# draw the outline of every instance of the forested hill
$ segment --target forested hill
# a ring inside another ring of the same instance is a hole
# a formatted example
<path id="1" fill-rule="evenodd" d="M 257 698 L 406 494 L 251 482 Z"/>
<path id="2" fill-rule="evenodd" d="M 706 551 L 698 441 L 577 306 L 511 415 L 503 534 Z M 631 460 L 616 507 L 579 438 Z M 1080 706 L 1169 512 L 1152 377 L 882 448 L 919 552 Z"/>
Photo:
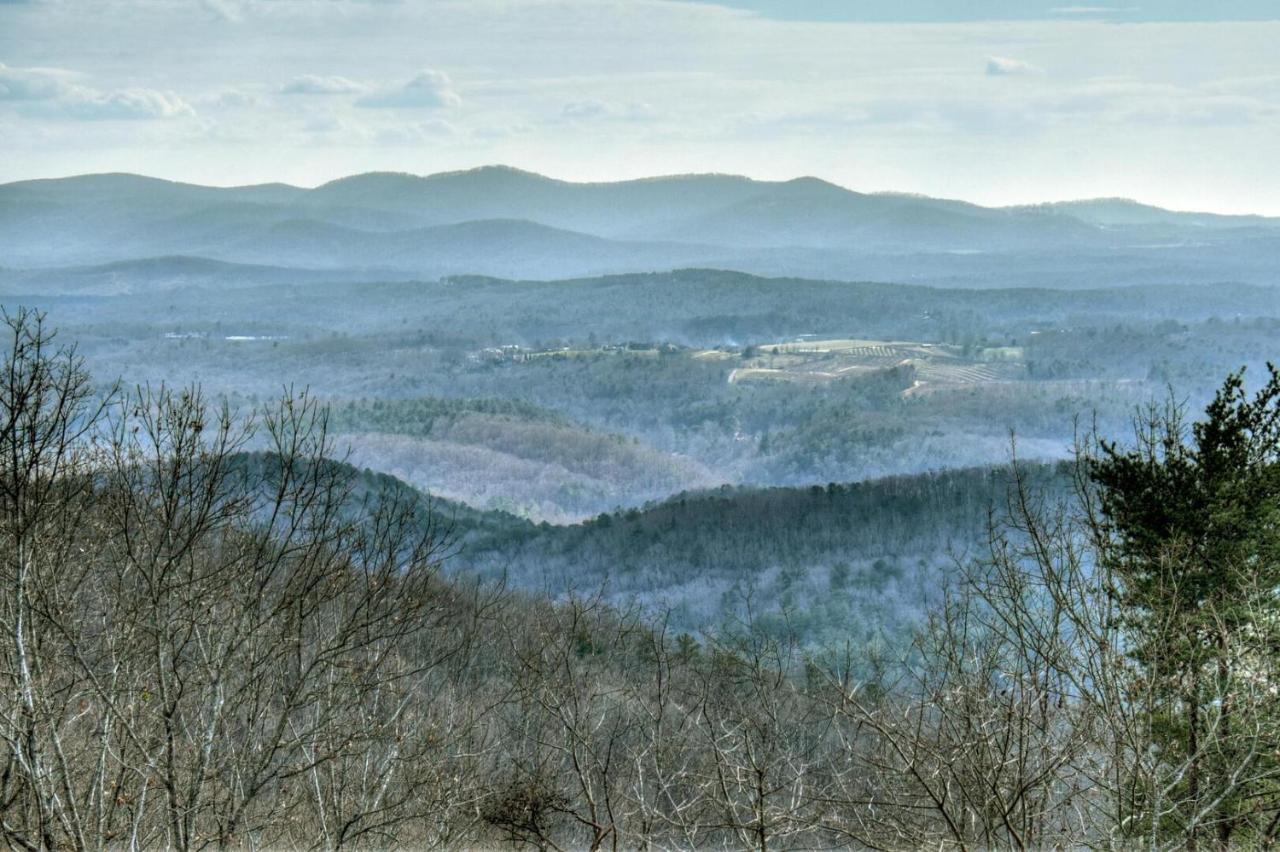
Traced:
<path id="1" fill-rule="evenodd" d="M 616 603 L 634 601 L 655 608 L 671 608 L 677 628 L 695 630 L 744 615 L 748 604 L 756 615 L 788 611 L 793 626 L 810 643 L 843 638 L 871 638 L 898 631 L 917 620 L 958 561 L 982 556 L 990 518 L 1002 512 L 1012 475 L 1007 468 L 973 468 L 847 484 L 789 488 L 728 488 L 683 494 L 645 508 L 605 514 L 583 524 L 560 526 L 516 523 L 457 528 L 462 537 L 453 568 L 504 577 L 517 586 L 558 593 L 570 588 L 584 594 L 602 593 Z M 1053 494 L 1066 488 L 1068 470 L 1065 465 L 1029 465 L 1021 470 L 1037 490 Z"/>
<path id="2" fill-rule="evenodd" d="M 762 625 L 780 625 L 782 617 L 803 642 L 812 645 L 849 640 L 875 641 L 904 636 L 955 575 L 958 564 L 984 558 L 990 521 L 1002 518 L 1013 478 L 1009 467 L 979 467 L 860 482 L 807 487 L 728 487 L 680 494 L 642 508 L 603 514 L 584 523 L 570 525 L 536 524 L 505 512 L 481 510 L 421 493 L 394 477 L 370 470 L 359 471 L 353 495 L 357 500 L 394 498 L 420 501 L 448 542 L 446 570 L 454 575 L 472 575 L 559 598 L 567 594 L 602 597 L 617 606 L 640 605 L 650 613 L 669 610 L 674 628 L 695 633 L 750 615 Z M 1070 464 L 1021 464 L 1019 470 L 1032 491 L 1050 497 L 1065 494 L 1070 482 Z"/>

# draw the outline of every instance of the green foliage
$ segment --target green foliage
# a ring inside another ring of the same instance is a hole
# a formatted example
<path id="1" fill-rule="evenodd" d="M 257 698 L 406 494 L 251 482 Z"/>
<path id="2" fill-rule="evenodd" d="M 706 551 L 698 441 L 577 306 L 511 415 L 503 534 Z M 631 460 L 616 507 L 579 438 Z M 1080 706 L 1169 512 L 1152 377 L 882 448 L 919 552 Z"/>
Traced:
<path id="1" fill-rule="evenodd" d="M 1132 644 L 1128 651 L 1136 664 L 1133 688 L 1147 697 L 1151 738 L 1168 764 L 1183 768 L 1181 776 L 1162 796 L 1179 803 L 1165 818 L 1166 829 L 1193 837 L 1212 830 L 1221 843 L 1242 842 L 1257 828 L 1260 787 L 1273 788 L 1276 781 L 1239 785 L 1239 775 L 1268 778 L 1280 770 L 1275 754 L 1252 754 L 1252 741 L 1237 740 L 1239 730 L 1280 729 L 1280 715 L 1275 706 L 1275 650 L 1280 645 L 1280 465 L 1280 374 L 1272 367 L 1268 382 L 1250 399 L 1241 373 L 1231 374 L 1189 434 L 1177 406 L 1146 414 L 1134 449 L 1104 442 L 1089 471 L 1099 490 L 1103 540 L 1102 563 L 1115 579 L 1115 594 Z"/>
<path id="2" fill-rule="evenodd" d="M 971 553 L 983 545 L 988 510 L 1010 484 L 1004 469 L 977 468 L 856 483 L 784 488 L 729 487 L 683 494 L 645 507 L 605 514 L 579 525 L 500 529 L 468 537 L 451 564 L 455 569 L 473 571 L 528 588 L 606 589 L 613 603 L 635 601 L 657 610 L 673 606 L 672 627 L 695 634 L 753 611 L 759 624 L 781 625 L 779 612 L 787 611 L 787 629 L 808 646 L 883 637 L 899 642 L 936 599 L 953 555 Z M 1026 466 L 1026 477 L 1045 493 L 1062 493 L 1067 483 L 1065 466 Z"/>

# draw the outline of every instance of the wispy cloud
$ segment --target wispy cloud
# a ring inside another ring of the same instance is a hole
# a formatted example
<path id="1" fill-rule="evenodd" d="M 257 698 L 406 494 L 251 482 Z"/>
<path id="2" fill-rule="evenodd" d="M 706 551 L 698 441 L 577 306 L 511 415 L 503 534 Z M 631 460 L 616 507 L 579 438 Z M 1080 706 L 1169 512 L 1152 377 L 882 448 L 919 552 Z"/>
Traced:
<path id="1" fill-rule="evenodd" d="M 0 63 L 0 101 L 32 101 L 56 98 L 72 89 L 70 78 L 74 75 L 59 69 L 31 68 L 13 68 Z"/>
<path id="2" fill-rule="evenodd" d="M 360 107 L 397 109 L 406 108 L 437 108 L 458 106 L 462 100 L 454 90 L 452 81 L 448 75 L 438 70 L 427 69 L 420 72 L 402 85 L 376 91 L 359 99 L 356 103 Z"/>
<path id="3" fill-rule="evenodd" d="M 415 146 L 450 139 L 459 135 L 459 129 L 448 121 L 433 119 L 427 121 L 387 128 L 378 132 L 374 138 L 378 144 L 392 146 Z"/>
<path id="4" fill-rule="evenodd" d="M 231 88 L 212 92 L 195 99 L 194 103 L 203 106 L 207 105 L 219 108 L 260 108 L 269 106 L 269 100 L 257 92 Z"/>
<path id="5" fill-rule="evenodd" d="M 609 113 L 609 105 L 599 100 L 592 99 L 588 100 L 573 101 L 563 105 L 562 112 L 563 117 L 574 119 L 586 119 L 600 117 Z"/>
<path id="6" fill-rule="evenodd" d="M 566 119 L 582 121 L 598 119 L 644 120 L 653 118 L 656 114 L 654 108 L 646 102 L 630 102 L 622 104 L 596 99 L 568 101 L 561 109 L 561 116 Z"/>
<path id="7" fill-rule="evenodd" d="M 142 88 L 130 88 L 111 92 L 94 92 L 86 91 L 76 96 L 59 100 L 59 110 L 69 117 L 86 120 L 130 120 L 171 118 L 195 115 L 193 108 L 174 93 Z"/>
<path id="8" fill-rule="evenodd" d="M 332 95 L 356 93 L 366 91 L 366 86 L 341 76 L 325 76 L 308 74 L 295 77 L 281 88 L 281 92 L 285 94 L 312 95 Z"/>
<path id="9" fill-rule="evenodd" d="M 238 22 L 242 20 L 241 10 L 227 0 L 200 0 L 200 5 L 218 17 L 226 21 L 233 22 Z"/>
<path id="10" fill-rule="evenodd" d="M 1042 69 L 1031 63 L 1021 60 L 998 56 L 988 56 L 986 64 L 986 74 L 990 76 L 1016 76 L 1041 73 Z"/>
<path id="11" fill-rule="evenodd" d="M 62 69 L 34 68 L 16 68 L 0 65 L 0 101 L 21 102 L 45 116 L 89 120 L 125 120 L 169 118 L 194 115 L 194 109 L 175 93 L 139 87 L 102 91 L 78 82 L 79 76 Z"/>

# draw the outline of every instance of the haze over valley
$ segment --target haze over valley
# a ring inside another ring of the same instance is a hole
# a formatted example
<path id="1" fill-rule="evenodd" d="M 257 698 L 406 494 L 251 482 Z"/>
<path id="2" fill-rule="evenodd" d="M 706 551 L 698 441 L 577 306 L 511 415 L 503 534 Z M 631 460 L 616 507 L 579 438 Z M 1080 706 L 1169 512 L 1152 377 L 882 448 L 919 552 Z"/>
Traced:
<path id="1" fill-rule="evenodd" d="M 7 267 L 0 274 L 6 305 L 38 305 L 102 380 L 119 376 L 128 385 L 195 384 L 248 410 L 293 386 L 331 407 L 331 431 L 350 463 L 513 525 L 505 545 L 462 541 L 454 570 L 508 571 L 515 582 L 559 595 L 571 588 L 607 588 L 610 600 L 682 608 L 682 629 L 733 615 L 736 593 L 789 572 L 819 591 L 837 564 L 931 566 L 894 613 L 874 587 L 828 617 L 838 624 L 864 610 L 901 631 L 920 614 L 949 544 L 964 549 L 981 538 L 981 494 L 947 537 L 922 514 L 907 544 L 780 549 L 766 561 L 727 556 L 748 543 L 718 541 L 684 573 L 669 563 L 688 541 L 594 567 L 574 558 L 558 569 L 526 522 L 566 527 L 618 512 L 692 513 L 686 495 L 724 492 L 751 516 L 774 511 L 751 491 L 910 477 L 926 493 L 949 471 L 1003 466 L 1015 447 L 1023 461 L 1051 463 L 1070 458 L 1082 428 L 1123 431 L 1137 406 L 1169 394 L 1201 405 L 1224 373 L 1243 365 L 1260 372 L 1273 352 L 1280 302 L 1266 254 L 1280 244 L 1280 221 L 1170 212 L 1132 202 L 1106 201 L 998 209 L 910 196 L 862 195 L 810 177 L 777 184 L 710 175 L 603 184 L 569 184 L 500 166 L 422 178 L 398 174 L 359 175 L 309 190 L 276 184 L 222 190 L 117 174 L 0 185 Z M 811 265 L 821 277 L 768 274 Z M 885 272 L 882 279 L 846 277 L 855 268 Z M 852 537 L 874 522 L 848 517 Z"/>
<path id="2" fill-rule="evenodd" d="M 0 0 L 0 848 L 54 850 L 338 850 L 1269 849 L 1280 839 L 1280 53 L 1280 20 L 1271 0 L 1145 0 L 1138 8 L 1019 0 Z"/>

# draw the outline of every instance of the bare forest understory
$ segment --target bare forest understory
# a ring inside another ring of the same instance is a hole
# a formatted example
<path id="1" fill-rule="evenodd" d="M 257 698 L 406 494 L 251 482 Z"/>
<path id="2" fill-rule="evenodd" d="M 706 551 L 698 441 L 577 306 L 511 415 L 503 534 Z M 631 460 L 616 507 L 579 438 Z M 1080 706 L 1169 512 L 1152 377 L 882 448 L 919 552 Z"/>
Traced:
<path id="1" fill-rule="evenodd" d="M 0 392 L 0 526 L 4 539 L 0 713 L 0 835 L 11 848 L 612 848 L 988 848 L 1271 845 L 1280 827 L 1275 595 L 1280 505 L 1280 379 L 1250 398 L 1233 376 L 1192 430 L 1177 409 L 1149 411 L 1133 444 L 1084 441 L 1066 487 L 1047 488 L 1017 464 L 981 552 L 956 565 L 937 603 L 901 647 L 801 643 L 776 614 L 762 631 L 750 606 L 738 622 L 692 636 L 659 617 L 568 594 L 554 601 L 446 572 L 456 537 L 411 489 L 389 488 L 334 460 L 329 411 L 306 394 L 286 395 L 242 420 L 195 388 L 98 391 L 73 352 L 57 345 L 37 313 L 11 315 Z"/>

